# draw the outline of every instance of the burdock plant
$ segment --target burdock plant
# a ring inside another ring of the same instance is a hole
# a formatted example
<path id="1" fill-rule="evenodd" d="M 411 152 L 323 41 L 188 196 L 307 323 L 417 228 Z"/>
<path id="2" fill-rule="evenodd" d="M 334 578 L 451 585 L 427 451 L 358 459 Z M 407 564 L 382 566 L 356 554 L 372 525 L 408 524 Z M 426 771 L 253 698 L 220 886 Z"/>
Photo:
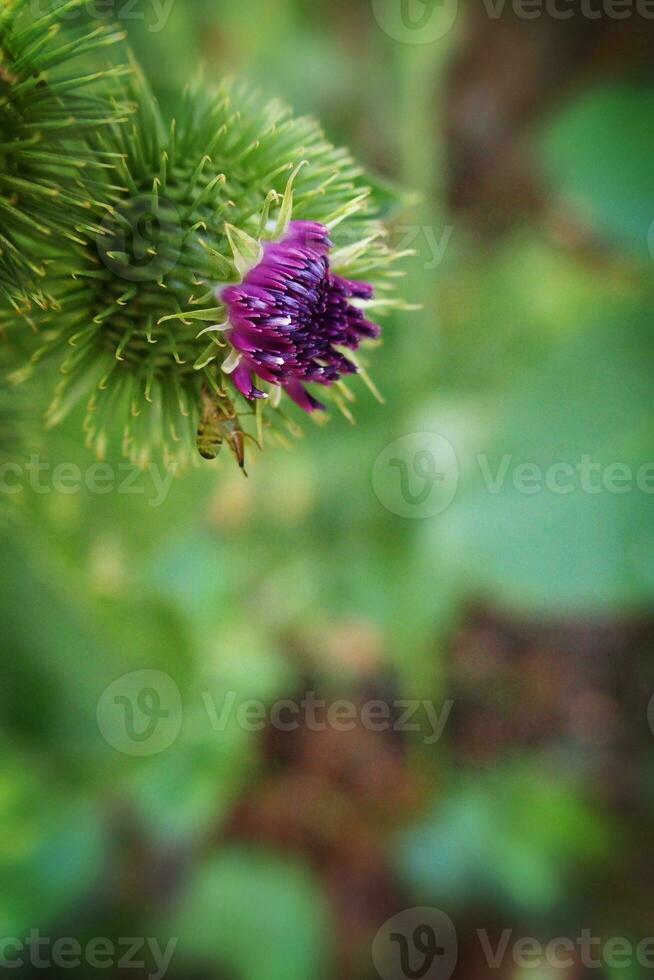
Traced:
<path id="1" fill-rule="evenodd" d="M 308 412 L 321 414 L 334 405 L 348 415 L 353 394 L 346 379 L 359 374 L 373 390 L 357 349 L 379 338 L 378 314 L 398 303 L 393 294 L 395 252 L 389 248 L 373 194 L 348 152 L 333 146 L 312 119 L 294 118 L 285 106 L 228 84 L 214 91 L 200 82 L 185 93 L 173 120 L 166 120 L 134 65 L 128 81 L 106 76 L 101 86 L 115 108 L 115 119 L 102 115 L 104 126 L 77 128 L 65 154 L 92 164 L 70 176 L 61 160 L 56 187 L 62 199 L 84 200 L 87 211 L 72 233 L 62 224 L 56 250 L 47 256 L 46 290 L 51 300 L 29 314 L 39 342 L 28 365 L 14 372 L 16 382 L 55 365 L 60 376 L 46 417 L 49 425 L 58 423 L 81 402 L 86 406 L 84 426 L 88 442 L 102 455 L 118 431 L 124 453 L 143 467 L 159 452 L 169 465 L 185 464 L 199 455 L 213 459 L 225 442 L 242 467 L 248 444 L 258 445 L 296 425 L 285 409 L 292 401 Z M 20 326 L 12 313 L 3 324 L 13 333 Z M 135 105 L 135 113 L 125 121 L 121 106 Z"/>
<path id="2" fill-rule="evenodd" d="M 76 179 L 81 169 L 96 170 L 104 164 L 84 143 L 87 135 L 111 120 L 125 117 L 125 108 L 107 87 L 126 70 L 121 67 L 91 67 L 95 55 L 122 39 L 122 34 L 105 25 L 89 24 L 82 15 L 86 0 L 3 0 L 0 9 L 0 292 L 13 308 L 24 308 L 32 302 L 43 307 L 48 302 L 44 243 L 82 242 L 94 229 L 85 219 L 91 207 L 87 189 L 78 187 Z"/>

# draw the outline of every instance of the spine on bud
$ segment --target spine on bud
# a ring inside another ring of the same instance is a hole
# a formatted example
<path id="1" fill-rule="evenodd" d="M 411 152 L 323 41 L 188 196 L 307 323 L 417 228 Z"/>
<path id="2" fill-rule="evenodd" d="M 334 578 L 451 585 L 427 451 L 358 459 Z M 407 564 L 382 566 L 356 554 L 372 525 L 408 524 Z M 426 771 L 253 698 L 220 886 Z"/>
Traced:
<path id="1" fill-rule="evenodd" d="M 78 178 L 83 171 L 94 172 L 102 165 L 85 146 L 86 135 L 110 121 L 127 117 L 129 108 L 121 99 L 120 79 L 128 69 L 120 66 L 97 70 L 98 58 L 124 36 L 112 27 L 85 22 L 84 7 L 87 0 L 38 0 L 36 12 L 33 0 L 4 0 L 0 15 L 0 292 L 15 310 L 28 309 L 32 304 L 42 308 L 49 304 L 46 267 L 47 248 L 85 241 L 89 233 L 86 217 L 92 205 L 88 189 Z"/>

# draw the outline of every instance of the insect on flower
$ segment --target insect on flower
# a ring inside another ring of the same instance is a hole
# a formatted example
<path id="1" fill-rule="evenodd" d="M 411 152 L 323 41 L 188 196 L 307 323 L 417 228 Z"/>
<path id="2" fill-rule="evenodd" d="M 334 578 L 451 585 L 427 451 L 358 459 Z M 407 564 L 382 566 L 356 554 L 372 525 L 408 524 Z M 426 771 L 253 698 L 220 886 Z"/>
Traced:
<path id="1" fill-rule="evenodd" d="M 228 399 L 223 400 L 212 394 L 205 388 L 202 392 L 202 414 L 198 428 L 197 437 L 197 447 L 200 454 L 205 460 L 213 460 L 217 458 L 224 443 L 227 443 L 239 466 L 245 474 L 245 435 L 240 425 L 236 410 Z"/>

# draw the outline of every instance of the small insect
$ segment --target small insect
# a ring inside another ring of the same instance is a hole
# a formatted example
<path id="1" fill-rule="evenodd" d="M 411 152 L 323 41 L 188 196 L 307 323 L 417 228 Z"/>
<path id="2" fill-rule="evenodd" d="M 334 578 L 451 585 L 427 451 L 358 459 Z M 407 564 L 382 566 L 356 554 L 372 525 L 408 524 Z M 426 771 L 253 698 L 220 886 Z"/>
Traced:
<path id="1" fill-rule="evenodd" d="M 216 460 L 225 441 L 240 466 L 245 474 L 245 434 L 240 425 L 236 411 L 229 399 L 220 399 L 205 389 L 202 392 L 202 414 L 197 433 L 197 446 L 199 454 L 206 460 Z"/>

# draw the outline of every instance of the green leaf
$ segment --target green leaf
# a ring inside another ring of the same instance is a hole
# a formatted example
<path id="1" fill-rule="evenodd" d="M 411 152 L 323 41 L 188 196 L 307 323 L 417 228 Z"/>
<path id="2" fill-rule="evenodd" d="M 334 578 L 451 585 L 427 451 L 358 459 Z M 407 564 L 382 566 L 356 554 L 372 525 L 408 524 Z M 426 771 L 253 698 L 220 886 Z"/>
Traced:
<path id="1" fill-rule="evenodd" d="M 442 804 L 418 824 L 401 834 L 397 843 L 397 861 L 402 874 L 411 884 L 420 900 L 431 901 L 447 897 L 454 900 L 505 902 L 512 908 L 543 914 L 558 908 L 565 901 L 570 864 L 605 860 L 609 850 L 613 829 L 609 820 L 587 808 L 572 783 L 546 772 L 533 770 L 528 762 L 459 781 Z"/>
<path id="2" fill-rule="evenodd" d="M 285 859 L 248 849 L 230 849 L 203 867 L 191 885 L 167 934 L 179 937 L 178 958 L 190 955 L 206 960 L 245 980 L 318 980 L 325 975 L 327 916 L 324 900 L 315 883 L 304 868 Z"/>
<path id="3" fill-rule="evenodd" d="M 86 896 L 100 873 L 106 852 L 106 837 L 99 814 L 94 807 L 56 793 L 46 774 L 32 771 L 3 745 L 4 765 L 0 785 L 0 927 L 3 935 L 25 935 L 33 928 L 46 928 Z"/>
<path id="4" fill-rule="evenodd" d="M 584 95 L 555 118 L 545 134 L 543 146 L 545 168 L 565 203 L 591 224 L 596 232 L 646 258 L 651 258 L 650 247 L 652 240 L 651 224 L 654 218 L 654 172 L 651 163 L 654 153 L 654 130 L 651 123 L 654 112 L 654 90 L 622 86 L 603 86 Z"/>
<path id="5" fill-rule="evenodd" d="M 447 552 L 471 590 L 526 612 L 567 614 L 618 611 L 648 605 L 654 592 L 651 526 L 652 490 L 654 451 L 654 424 L 651 413 L 651 381 L 654 371 L 650 312 L 628 308 L 599 316 L 578 336 L 557 348 L 541 365 L 523 373 L 501 402 L 496 435 L 486 444 L 477 444 L 459 458 L 462 480 L 457 497 L 448 511 L 435 520 L 429 542 L 433 560 Z"/>
<path id="6" fill-rule="evenodd" d="M 78 764 L 96 750 L 99 743 L 94 704 L 88 695 L 89 688 L 101 691 L 111 672 L 110 663 L 102 658 L 101 646 L 63 585 L 44 565 L 42 556 L 27 535 L 8 531 L 2 538 L 2 548 L 5 559 L 0 575 L 0 666 L 4 675 L 0 698 L 3 729 L 17 739 L 36 746 L 47 746 L 52 758 L 70 753 Z"/>

